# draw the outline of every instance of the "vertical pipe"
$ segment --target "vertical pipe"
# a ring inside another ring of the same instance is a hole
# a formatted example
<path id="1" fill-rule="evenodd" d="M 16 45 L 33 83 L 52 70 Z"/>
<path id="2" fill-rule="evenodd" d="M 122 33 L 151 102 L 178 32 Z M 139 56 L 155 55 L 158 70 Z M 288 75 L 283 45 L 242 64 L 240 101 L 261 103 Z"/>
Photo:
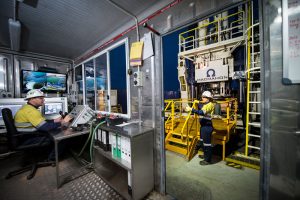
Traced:
<path id="1" fill-rule="evenodd" d="M 154 76 L 155 78 L 154 74 L 155 72 L 154 68 L 155 70 L 155 63 L 154 63 L 155 61 L 154 56 L 151 56 L 151 82 L 152 98 L 152 107 L 153 105 L 152 114 L 152 121 L 153 119 L 152 127 L 155 128 L 155 115 L 156 111 L 155 113 L 156 108 L 155 99 L 155 81 Z"/>
<path id="2" fill-rule="evenodd" d="M 141 40 L 140 39 L 139 36 L 139 32 L 138 21 L 137 17 L 125 9 L 120 6 L 114 2 L 110 0 L 105 0 L 112 5 L 117 8 L 124 13 L 133 18 L 134 18 L 136 26 L 137 36 L 137 41 Z"/>
<path id="3" fill-rule="evenodd" d="M 16 13 L 17 9 L 17 0 L 14 0 L 13 5 L 13 20 L 16 21 L 16 15 L 17 11 Z"/>

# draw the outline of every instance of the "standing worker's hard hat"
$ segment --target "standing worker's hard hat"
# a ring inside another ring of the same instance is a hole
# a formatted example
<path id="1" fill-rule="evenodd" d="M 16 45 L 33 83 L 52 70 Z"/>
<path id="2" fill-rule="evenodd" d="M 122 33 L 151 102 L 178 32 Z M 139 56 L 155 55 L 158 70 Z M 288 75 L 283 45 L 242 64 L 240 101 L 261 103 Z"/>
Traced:
<path id="1" fill-rule="evenodd" d="M 209 91 L 205 91 L 202 93 L 202 97 L 211 98 L 212 98 L 212 93 Z"/>
<path id="2" fill-rule="evenodd" d="M 38 89 L 33 89 L 29 91 L 26 96 L 25 100 L 27 100 L 31 98 L 40 97 L 45 97 L 44 93 L 40 90 Z"/>

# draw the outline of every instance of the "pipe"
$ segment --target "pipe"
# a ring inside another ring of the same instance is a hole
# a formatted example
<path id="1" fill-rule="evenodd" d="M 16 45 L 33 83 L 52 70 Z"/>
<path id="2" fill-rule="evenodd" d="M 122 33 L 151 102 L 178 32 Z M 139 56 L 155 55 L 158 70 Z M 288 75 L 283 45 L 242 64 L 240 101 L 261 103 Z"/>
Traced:
<path id="1" fill-rule="evenodd" d="M 150 26 L 146 23 L 144 23 L 143 26 L 151 31 L 157 35 L 160 36 L 160 33 L 156 30 Z"/>
<path id="2" fill-rule="evenodd" d="M 139 26 L 137 17 L 117 4 L 114 2 L 110 0 L 106 0 L 106 1 L 120 10 L 129 16 L 133 18 L 134 18 L 136 24 L 137 36 L 137 42 L 141 41 L 140 40 L 139 33 Z M 141 119 L 141 111 L 142 107 L 141 100 L 142 102 L 141 97 L 141 87 L 138 87 L 138 99 L 139 101 L 138 100 L 139 115 L 138 113 L 139 117 L 139 124 L 140 126 L 142 122 Z M 138 73 L 140 73 L 140 66 L 138 66 Z"/>
<path id="3" fill-rule="evenodd" d="M 133 18 L 134 18 L 136 26 L 137 34 L 137 41 L 141 40 L 140 39 L 139 34 L 138 20 L 137 17 L 125 9 L 120 6 L 114 2 L 110 0 L 106 0 L 106 1 L 123 12 Z"/>
<path id="4" fill-rule="evenodd" d="M 16 21 L 16 14 L 17 6 L 17 2 L 18 1 L 14 0 L 13 5 L 13 20 Z"/>

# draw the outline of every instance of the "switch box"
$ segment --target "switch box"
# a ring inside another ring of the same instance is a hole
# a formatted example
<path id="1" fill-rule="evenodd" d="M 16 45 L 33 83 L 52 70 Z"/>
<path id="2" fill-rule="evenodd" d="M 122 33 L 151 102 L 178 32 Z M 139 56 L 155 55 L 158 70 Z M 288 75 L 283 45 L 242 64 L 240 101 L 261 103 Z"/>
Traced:
<path id="1" fill-rule="evenodd" d="M 143 72 L 139 71 L 133 73 L 133 79 L 134 77 L 133 82 L 134 86 L 144 86 L 142 85 L 143 79 Z"/>

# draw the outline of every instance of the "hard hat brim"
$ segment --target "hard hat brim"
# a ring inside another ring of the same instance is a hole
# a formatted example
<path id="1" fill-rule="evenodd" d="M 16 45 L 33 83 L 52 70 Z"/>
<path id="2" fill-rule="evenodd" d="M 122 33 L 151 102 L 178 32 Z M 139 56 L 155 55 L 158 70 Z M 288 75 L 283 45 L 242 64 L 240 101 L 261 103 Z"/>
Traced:
<path id="1" fill-rule="evenodd" d="M 40 96 L 28 97 L 24 99 L 27 100 L 34 98 L 40 97 L 44 97 L 46 96 L 42 95 Z"/>

